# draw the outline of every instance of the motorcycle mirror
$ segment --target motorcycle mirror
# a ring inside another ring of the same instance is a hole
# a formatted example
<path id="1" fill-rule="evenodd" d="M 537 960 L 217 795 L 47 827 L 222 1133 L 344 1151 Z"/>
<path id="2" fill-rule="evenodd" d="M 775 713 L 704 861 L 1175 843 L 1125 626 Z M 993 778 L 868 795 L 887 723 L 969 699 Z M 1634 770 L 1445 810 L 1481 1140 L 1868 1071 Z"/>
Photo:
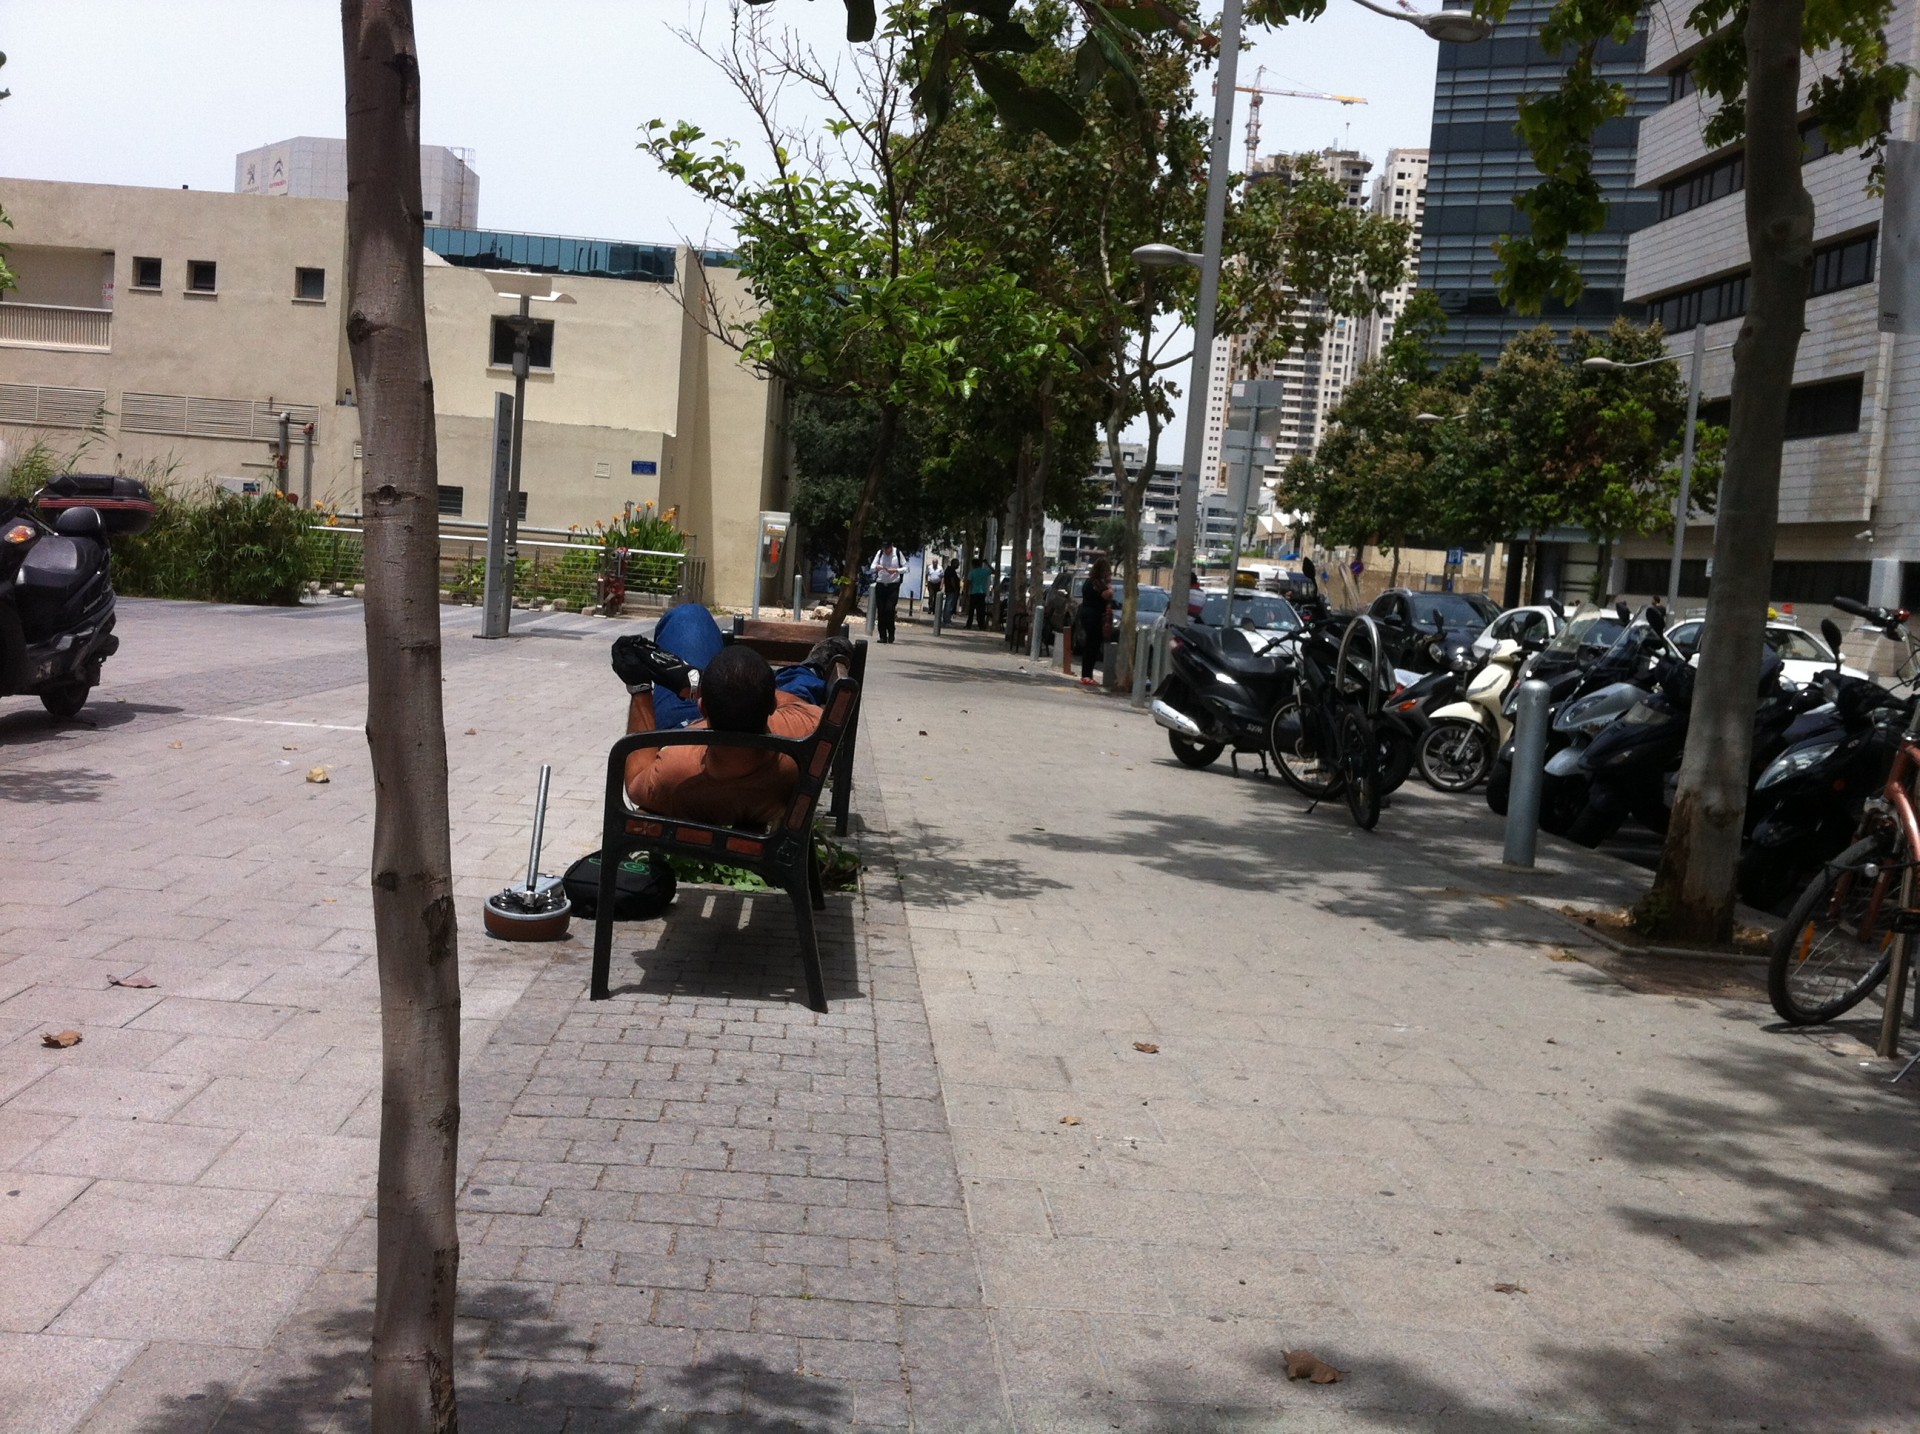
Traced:
<path id="1" fill-rule="evenodd" d="M 1655 634 L 1663 634 L 1667 619 L 1664 609 L 1650 606 L 1645 612 L 1645 621 Z"/>
<path id="2" fill-rule="evenodd" d="M 1630 624 L 1632 620 L 1630 608 L 1624 600 L 1616 601 L 1615 612 L 1620 621 L 1624 624 Z"/>
<path id="3" fill-rule="evenodd" d="M 1317 575 L 1316 565 L 1311 558 L 1304 558 L 1302 562 L 1302 571 L 1305 577 L 1311 582 L 1315 580 Z"/>
<path id="4" fill-rule="evenodd" d="M 1565 613 L 1562 605 L 1558 599 L 1548 595 L 1544 603 L 1557 619 L 1564 619 Z"/>
<path id="5" fill-rule="evenodd" d="M 1822 634 L 1835 656 L 1835 666 L 1836 670 L 1840 667 L 1843 636 L 1841 629 L 1832 617 L 1821 619 L 1820 629 Z"/>

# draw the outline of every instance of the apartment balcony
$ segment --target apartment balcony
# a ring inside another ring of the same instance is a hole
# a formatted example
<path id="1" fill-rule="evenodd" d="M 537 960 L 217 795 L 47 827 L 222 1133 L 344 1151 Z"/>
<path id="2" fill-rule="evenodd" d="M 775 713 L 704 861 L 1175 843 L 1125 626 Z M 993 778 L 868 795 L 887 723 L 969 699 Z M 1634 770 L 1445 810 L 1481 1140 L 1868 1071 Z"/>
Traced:
<path id="1" fill-rule="evenodd" d="M 99 352 L 110 351 L 112 309 L 102 309 L 6 302 L 0 304 L 0 346 Z"/>

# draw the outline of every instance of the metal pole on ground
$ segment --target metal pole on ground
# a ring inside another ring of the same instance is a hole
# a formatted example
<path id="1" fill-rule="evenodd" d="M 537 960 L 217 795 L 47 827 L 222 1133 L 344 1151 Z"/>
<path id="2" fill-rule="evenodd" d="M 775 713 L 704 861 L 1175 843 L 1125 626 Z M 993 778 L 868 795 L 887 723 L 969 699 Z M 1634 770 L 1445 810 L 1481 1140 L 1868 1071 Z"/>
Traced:
<path id="1" fill-rule="evenodd" d="M 803 576 L 796 572 L 793 581 L 793 597 L 792 614 L 793 620 L 797 622 L 802 620 L 803 598 Z"/>
<path id="2" fill-rule="evenodd" d="M 1545 682 L 1532 678 L 1521 685 L 1516 707 L 1515 744 L 1503 860 L 1507 866 L 1531 868 L 1535 862 L 1539 813 L 1543 783 L 1550 689 Z"/>
<path id="3" fill-rule="evenodd" d="M 1148 676 L 1148 664 L 1153 650 L 1155 629 L 1148 627 L 1135 627 L 1135 647 L 1130 705 L 1137 709 L 1147 706 Z"/>

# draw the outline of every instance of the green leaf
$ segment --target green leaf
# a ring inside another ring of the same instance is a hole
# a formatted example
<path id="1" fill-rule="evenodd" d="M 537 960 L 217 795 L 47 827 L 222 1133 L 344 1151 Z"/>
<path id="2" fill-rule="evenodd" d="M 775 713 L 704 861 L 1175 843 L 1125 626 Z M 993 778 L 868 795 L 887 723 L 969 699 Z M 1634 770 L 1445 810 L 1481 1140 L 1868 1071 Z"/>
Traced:
<path id="1" fill-rule="evenodd" d="M 1049 91 L 1030 85 L 1013 69 L 986 56 L 970 56 L 975 77 L 989 97 L 1003 120 L 1016 128 L 1041 131 L 1056 143 L 1064 146 L 1074 143 L 1084 130 L 1084 118 L 1072 104 Z"/>

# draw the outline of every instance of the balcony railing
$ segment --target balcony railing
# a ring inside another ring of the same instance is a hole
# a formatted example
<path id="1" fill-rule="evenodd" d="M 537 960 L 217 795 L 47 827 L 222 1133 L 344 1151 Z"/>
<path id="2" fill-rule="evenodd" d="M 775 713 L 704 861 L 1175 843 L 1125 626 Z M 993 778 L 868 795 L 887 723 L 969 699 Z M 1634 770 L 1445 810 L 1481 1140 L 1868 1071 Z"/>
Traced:
<path id="1" fill-rule="evenodd" d="M 112 310 L 8 302 L 0 304 L 0 345 L 91 351 L 110 351 Z"/>

